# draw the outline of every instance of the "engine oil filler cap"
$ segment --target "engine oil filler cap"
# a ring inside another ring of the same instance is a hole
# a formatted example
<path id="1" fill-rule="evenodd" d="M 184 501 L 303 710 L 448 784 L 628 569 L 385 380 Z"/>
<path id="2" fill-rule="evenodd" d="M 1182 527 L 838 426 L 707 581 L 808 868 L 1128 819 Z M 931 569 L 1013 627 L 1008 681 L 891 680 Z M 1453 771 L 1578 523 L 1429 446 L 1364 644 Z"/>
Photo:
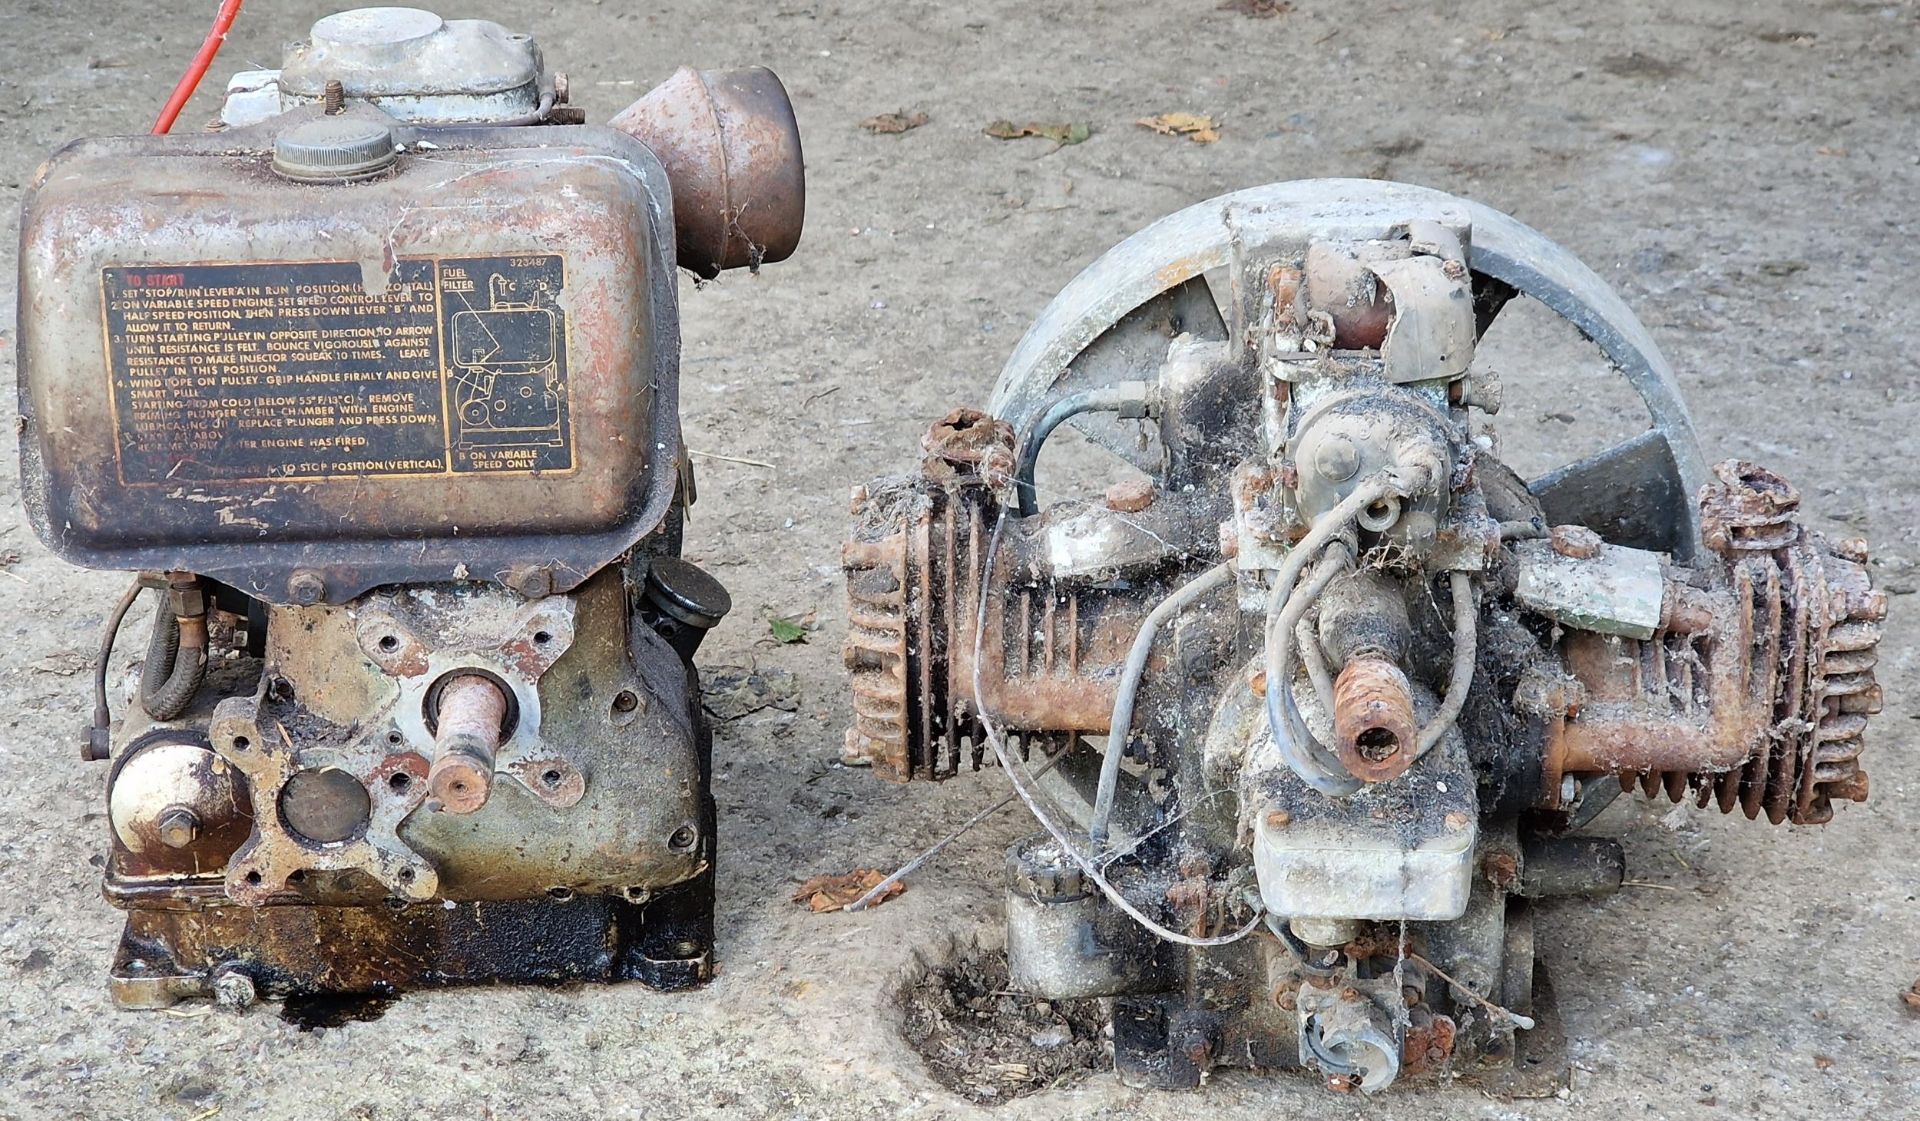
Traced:
<path id="1" fill-rule="evenodd" d="M 730 595 L 719 581 L 692 563 L 676 557 L 655 557 L 649 564 L 645 587 L 648 600 L 666 615 L 688 625 L 704 630 L 712 628 L 732 609 Z"/>
<path id="2" fill-rule="evenodd" d="M 346 116 L 327 116 L 309 120 L 284 131 L 276 137 L 272 169 L 282 177 L 302 183 L 340 183 L 366 179 L 392 166 L 398 157 L 391 128 L 378 121 Z"/>

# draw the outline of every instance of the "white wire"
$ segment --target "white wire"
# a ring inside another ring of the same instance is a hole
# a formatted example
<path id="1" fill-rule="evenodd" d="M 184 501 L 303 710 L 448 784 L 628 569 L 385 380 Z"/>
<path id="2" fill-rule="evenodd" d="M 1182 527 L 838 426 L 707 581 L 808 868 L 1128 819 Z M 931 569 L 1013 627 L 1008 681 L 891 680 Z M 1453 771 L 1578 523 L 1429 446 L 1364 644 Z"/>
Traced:
<path id="1" fill-rule="evenodd" d="M 1177 944 L 1200 948 L 1232 944 L 1252 933 L 1263 921 L 1264 913 L 1258 910 L 1246 925 L 1231 934 L 1212 937 L 1196 937 L 1176 932 L 1159 924 L 1124 897 L 1087 855 L 1081 852 L 1036 802 L 1006 747 L 1003 733 L 994 723 L 984 696 L 984 648 L 992 568 L 1009 513 L 1002 505 L 986 548 L 977 595 L 978 602 L 973 657 L 973 700 L 976 713 L 990 747 L 1024 805 L 1085 876 L 1092 881 L 1109 901 L 1157 938 Z M 1110 741 L 1109 750 L 1118 750 L 1118 744 Z"/>

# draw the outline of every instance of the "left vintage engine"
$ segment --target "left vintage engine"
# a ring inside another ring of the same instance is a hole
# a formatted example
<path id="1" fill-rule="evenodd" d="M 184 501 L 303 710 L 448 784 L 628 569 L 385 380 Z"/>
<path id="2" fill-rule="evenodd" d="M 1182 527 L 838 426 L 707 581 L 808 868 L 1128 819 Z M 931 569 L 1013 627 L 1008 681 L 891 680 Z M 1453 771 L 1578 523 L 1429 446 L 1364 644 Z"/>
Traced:
<path id="1" fill-rule="evenodd" d="M 109 761 L 107 899 L 129 913 L 111 981 L 119 1005 L 149 1008 L 200 995 L 236 1004 L 297 993 L 366 993 L 470 982 L 636 979 L 659 989 L 699 984 L 711 971 L 715 819 L 693 654 L 730 605 L 721 585 L 678 555 L 693 478 L 679 429 L 677 266 L 704 276 L 787 257 L 800 235 L 804 199 L 797 132 L 784 91 L 770 71 L 681 72 L 605 125 L 588 125 L 528 34 L 403 7 L 329 15 L 272 70 L 238 75 L 211 132 L 76 141 L 40 168 L 23 213 L 19 318 L 24 503 L 42 541 L 77 564 L 143 573 L 116 611 L 103 648 L 86 758 Z M 140 678 L 117 700 L 106 670 L 114 632 L 143 588 L 156 605 Z"/>
<path id="2" fill-rule="evenodd" d="M 1215 1065 L 1315 1069 L 1335 1087 L 1379 1091 L 1402 1075 L 1451 1069 L 1518 1084 L 1561 1076 L 1534 961 L 1530 899 L 1612 891 L 1624 876 L 1617 842 L 1574 833 L 1615 795 L 1633 787 L 1777 822 L 1816 823 L 1868 791 L 1858 761 L 1866 719 L 1881 703 L 1872 670 L 1885 597 L 1870 588 L 1860 541 L 1831 541 L 1797 523 L 1795 491 L 1766 470 L 1738 461 L 1705 468 L 1672 376 L 1644 329 L 1591 272 L 1533 231 L 1483 206 L 1417 187 L 1319 180 L 1256 189 L 1198 205 L 1149 227 L 1093 264 L 1056 299 L 1010 360 L 987 413 L 958 409 L 928 431 L 921 472 L 856 490 L 847 568 L 855 716 L 846 756 L 893 779 L 944 778 L 989 759 L 1000 762 L 1048 828 L 1008 853 L 1007 948 L 1014 981 L 1041 999 L 1110 997 L 1115 1060 L 1123 1078 L 1155 1086 L 1193 1086 Z M 1479 415 L 1498 411 L 1500 384 L 1474 361 L 1478 338 L 1515 295 L 1537 298 L 1583 332 L 1646 401 L 1650 432 L 1528 483 L 1503 464 Z M 1041 445 L 1066 422 L 1135 468 L 1096 501 L 1044 500 L 1034 476 Z"/>

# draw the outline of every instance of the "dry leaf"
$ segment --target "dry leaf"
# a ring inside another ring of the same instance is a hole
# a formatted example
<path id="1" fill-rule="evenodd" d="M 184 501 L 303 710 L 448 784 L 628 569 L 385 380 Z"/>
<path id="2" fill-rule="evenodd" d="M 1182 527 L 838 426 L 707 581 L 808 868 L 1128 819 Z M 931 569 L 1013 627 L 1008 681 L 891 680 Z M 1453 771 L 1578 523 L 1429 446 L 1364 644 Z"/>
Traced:
<path id="1" fill-rule="evenodd" d="M 1140 126 L 1148 128 L 1162 135 L 1184 135 L 1196 143 L 1213 143 L 1219 139 L 1218 123 L 1207 115 L 1181 111 L 1175 111 L 1142 118 L 1135 122 Z"/>
<path id="2" fill-rule="evenodd" d="M 1029 137 L 1050 139 L 1062 146 L 1082 143 L 1091 136 L 1091 126 L 1085 123 L 1061 123 L 1029 122 L 1019 126 L 1008 120 L 997 120 L 990 123 L 985 130 L 986 134 L 997 139 L 1008 140 Z"/>
<path id="3" fill-rule="evenodd" d="M 861 122 L 861 127 L 876 134 L 899 134 L 927 124 L 930 118 L 926 112 L 902 110 L 896 112 L 879 114 Z"/>
<path id="4" fill-rule="evenodd" d="M 1225 0 L 1218 5 L 1218 10 L 1234 12 L 1249 18 L 1264 19 L 1275 18 L 1293 10 L 1293 4 L 1287 0 Z"/>
<path id="5" fill-rule="evenodd" d="M 856 901 L 879 884 L 886 878 L 885 874 L 873 869 L 860 869 L 845 874 L 816 876 L 803 883 L 794 893 L 793 902 L 807 906 L 814 914 L 838 911 Z M 877 906 L 905 891 L 906 885 L 902 882 L 895 882 L 868 906 Z"/>
<path id="6" fill-rule="evenodd" d="M 35 672 L 65 677 L 75 676 L 94 667 L 94 658 L 90 655 L 74 651 L 59 651 L 47 655 L 30 666 Z"/>

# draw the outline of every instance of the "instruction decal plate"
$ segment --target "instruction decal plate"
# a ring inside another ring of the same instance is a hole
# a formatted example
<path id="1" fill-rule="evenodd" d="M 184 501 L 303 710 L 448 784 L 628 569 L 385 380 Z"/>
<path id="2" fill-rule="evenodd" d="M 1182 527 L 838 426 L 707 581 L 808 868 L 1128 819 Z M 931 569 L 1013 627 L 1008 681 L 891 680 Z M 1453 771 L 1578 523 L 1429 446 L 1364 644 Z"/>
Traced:
<path id="1" fill-rule="evenodd" d="M 368 291 L 361 264 L 352 260 L 104 267 L 101 281 L 119 475 L 123 484 L 325 480 L 345 477 L 568 472 L 574 467 L 568 380 L 564 258 L 556 253 L 477 257 L 401 258 L 378 291 Z"/>

